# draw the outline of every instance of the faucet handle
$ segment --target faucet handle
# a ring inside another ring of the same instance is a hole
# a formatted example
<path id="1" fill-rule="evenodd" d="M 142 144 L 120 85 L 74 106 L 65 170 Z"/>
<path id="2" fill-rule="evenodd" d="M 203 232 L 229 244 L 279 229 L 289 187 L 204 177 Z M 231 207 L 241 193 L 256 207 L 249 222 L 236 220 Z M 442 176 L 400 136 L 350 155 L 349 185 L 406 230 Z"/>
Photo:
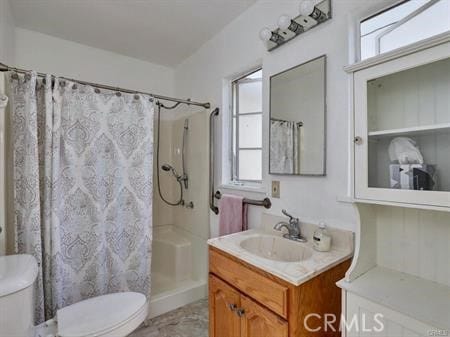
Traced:
<path id="1" fill-rule="evenodd" d="M 298 218 L 296 218 L 288 213 L 285 209 L 282 209 L 282 214 L 288 217 L 289 217 L 289 221 L 296 220 L 298 220 Z"/>

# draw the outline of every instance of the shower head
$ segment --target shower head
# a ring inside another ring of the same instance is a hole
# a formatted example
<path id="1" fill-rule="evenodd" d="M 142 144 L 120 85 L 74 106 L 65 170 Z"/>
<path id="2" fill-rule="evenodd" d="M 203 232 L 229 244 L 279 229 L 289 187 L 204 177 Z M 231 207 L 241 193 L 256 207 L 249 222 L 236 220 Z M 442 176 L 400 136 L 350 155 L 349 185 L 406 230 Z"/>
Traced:
<path id="1" fill-rule="evenodd" d="M 178 175 L 178 174 L 174 167 L 169 164 L 166 163 L 161 166 L 162 171 L 171 172 L 174 177 L 176 177 L 177 180 L 180 179 L 180 175 Z"/>
<path id="2" fill-rule="evenodd" d="M 161 166 L 162 170 L 167 171 L 167 172 L 172 170 L 173 172 L 174 168 L 170 165 L 168 164 L 164 164 Z"/>
<path id="3" fill-rule="evenodd" d="M 179 175 L 175 169 L 174 167 L 169 164 L 166 163 L 161 166 L 162 171 L 171 172 L 173 176 L 178 180 L 176 181 L 182 182 L 180 181 L 185 181 L 188 179 L 186 175 Z"/>

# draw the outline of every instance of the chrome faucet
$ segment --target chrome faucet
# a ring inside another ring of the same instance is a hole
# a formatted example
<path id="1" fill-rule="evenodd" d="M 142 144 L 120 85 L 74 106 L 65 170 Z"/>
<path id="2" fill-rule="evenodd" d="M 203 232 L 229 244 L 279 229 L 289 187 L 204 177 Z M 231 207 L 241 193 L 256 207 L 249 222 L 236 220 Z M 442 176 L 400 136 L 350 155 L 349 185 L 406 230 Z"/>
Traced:
<path id="1" fill-rule="evenodd" d="M 302 242 L 306 242 L 307 240 L 306 238 L 301 235 L 300 224 L 299 218 L 295 218 L 291 215 L 285 210 L 283 208 L 282 212 L 285 216 L 289 217 L 289 222 L 282 221 L 277 223 L 273 228 L 278 231 L 281 231 L 283 227 L 287 229 L 288 233 L 284 234 L 283 233 L 283 237 L 294 241 Z"/>

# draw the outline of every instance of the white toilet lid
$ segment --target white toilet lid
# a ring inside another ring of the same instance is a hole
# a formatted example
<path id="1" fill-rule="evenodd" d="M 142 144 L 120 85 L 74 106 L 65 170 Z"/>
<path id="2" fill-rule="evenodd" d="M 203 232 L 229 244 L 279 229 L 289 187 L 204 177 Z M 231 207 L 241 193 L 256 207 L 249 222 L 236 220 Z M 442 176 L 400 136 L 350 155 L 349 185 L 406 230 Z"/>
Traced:
<path id="1" fill-rule="evenodd" d="M 125 324 L 145 308 L 146 310 L 147 302 L 146 298 L 143 294 L 131 292 L 124 292 L 105 295 L 96 297 L 79 302 L 61 309 L 57 311 L 57 315 L 58 335 L 62 337 L 85 337 L 95 335 L 102 335 L 116 329 Z"/>

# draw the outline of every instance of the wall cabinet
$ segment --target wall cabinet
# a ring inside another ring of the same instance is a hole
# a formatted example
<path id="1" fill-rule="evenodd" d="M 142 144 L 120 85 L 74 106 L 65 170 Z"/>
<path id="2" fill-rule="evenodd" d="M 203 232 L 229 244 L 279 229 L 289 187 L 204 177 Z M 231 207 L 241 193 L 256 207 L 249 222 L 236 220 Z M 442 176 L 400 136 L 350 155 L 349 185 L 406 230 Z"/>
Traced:
<path id="1" fill-rule="evenodd" d="M 319 336 L 336 337 L 340 336 L 339 325 L 339 320 L 341 312 L 341 292 L 335 283 L 343 277 L 350 264 L 349 259 L 297 286 L 276 277 L 239 259 L 210 246 L 209 251 L 209 337 L 304 337 Z M 335 315 L 338 319 L 325 329 L 324 320 L 325 314 Z M 310 313 L 318 314 L 321 318 L 316 316 L 305 320 Z"/>
<path id="2" fill-rule="evenodd" d="M 353 91 L 353 183 L 353 195 L 355 210 L 358 215 L 354 258 L 345 278 L 337 283 L 343 290 L 343 309 L 347 323 L 356 322 L 351 328 L 343 331 L 343 336 L 349 337 L 364 336 L 405 336 L 409 337 L 447 335 L 450 330 L 450 282 L 449 278 L 450 192 L 450 32 L 364 61 L 346 68 L 352 77 Z M 418 154 L 403 152 L 403 156 L 390 156 L 389 149 L 392 141 L 399 137 L 409 138 L 419 148 L 423 164 L 399 163 L 394 160 L 407 161 Z M 381 331 L 376 331 L 381 320 L 383 326 Z M 429 173 L 430 181 L 423 172 Z"/>
<path id="3" fill-rule="evenodd" d="M 450 46 L 449 37 L 430 46 L 417 47 L 415 52 L 398 52 L 386 60 L 350 69 L 353 79 L 354 113 L 354 196 L 357 201 L 387 202 L 412 206 L 450 210 Z M 401 151 L 400 162 L 391 157 L 389 151 L 391 142 L 400 137 L 410 138 L 419 149 L 423 160 L 415 161 L 417 154 L 409 152 Z"/>

